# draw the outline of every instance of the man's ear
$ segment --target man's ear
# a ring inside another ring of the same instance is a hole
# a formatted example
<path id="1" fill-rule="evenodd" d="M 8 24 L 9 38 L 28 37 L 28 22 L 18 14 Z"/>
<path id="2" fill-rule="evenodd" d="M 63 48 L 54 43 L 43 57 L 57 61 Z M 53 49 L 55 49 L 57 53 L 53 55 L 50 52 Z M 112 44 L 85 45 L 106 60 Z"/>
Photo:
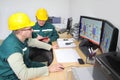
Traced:
<path id="1" fill-rule="evenodd" d="M 36 17 L 36 21 L 37 19 L 38 21 L 37 16 L 34 16 Z"/>

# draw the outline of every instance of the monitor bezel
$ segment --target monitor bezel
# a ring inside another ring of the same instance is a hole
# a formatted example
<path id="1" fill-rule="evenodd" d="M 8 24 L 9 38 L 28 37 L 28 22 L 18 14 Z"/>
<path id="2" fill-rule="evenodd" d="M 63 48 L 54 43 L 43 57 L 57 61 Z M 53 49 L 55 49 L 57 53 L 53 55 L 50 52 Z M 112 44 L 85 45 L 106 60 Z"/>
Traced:
<path id="1" fill-rule="evenodd" d="M 110 22 L 106 20 L 104 20 L 103 23 L 103 29 L 101 37 L 100 50 L 101 48 L 102 53 L 108 53 L 106 52 L 104 52 L 101 45 L 102 45 L 102 38 L 104 31 L 105 26 L 104 28 L 105 24 L 106 22 L 109 26 L 109 28 L 110 26 L 113 30 L 112 34 L 113 33 L 111 37 L 111 39 L 109 47 L 108 52 L 114 51 L 116 51 L 118 40 L 119 31 L 117 27 L 116 27 Z M 113 37 L 117 36 L 116 37 L 116 38 Z"/>
<path id="2" fill-rule="evenodd" d="M 81 24 L 82 18 L 84 18 L 94 20 L 102 22 L 101 30 L 100 39 L 99 43 L 97 43 L 92 40 L 88 38 L 85 39 L 87 39 L 94 44 L 98 46 L 100 46 L 101 40 L 102 31 L 103 27 L 103 19 L 93 17 L 87 16 L 82 16 L 84 15 L 80 16 L 79 27 L 79 35 L 80 39 L 85 37 L 81 36 L 80 32 L 81 34 L 80 29 L 81 31 Z"/>

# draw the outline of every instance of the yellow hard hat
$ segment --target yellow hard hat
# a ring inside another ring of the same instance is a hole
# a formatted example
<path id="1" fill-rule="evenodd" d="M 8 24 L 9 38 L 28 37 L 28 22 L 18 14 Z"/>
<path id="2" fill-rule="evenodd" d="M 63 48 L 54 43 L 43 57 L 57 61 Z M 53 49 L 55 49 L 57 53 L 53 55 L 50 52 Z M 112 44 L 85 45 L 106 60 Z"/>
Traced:
<path id="1" fill-rule="evenodd" d="M 45 20 L 45 22 L 48 18 L 48 14 L 46 10 L 47 9 L 41 8 L 37 10 L 36 15 L 37 19 L 40 20 Z"/>
<path id="2" fill-rule="evenodd" d="M 10 30 L 16 30 L 28 27 L 33 27 L 31 26 L 35 25 L 35 23 L 31 21 L 29 17 L 24 13 L 18 12 L 20 13 L 16 13 L 10 16 L 8 20 L 9 31 Z"/>

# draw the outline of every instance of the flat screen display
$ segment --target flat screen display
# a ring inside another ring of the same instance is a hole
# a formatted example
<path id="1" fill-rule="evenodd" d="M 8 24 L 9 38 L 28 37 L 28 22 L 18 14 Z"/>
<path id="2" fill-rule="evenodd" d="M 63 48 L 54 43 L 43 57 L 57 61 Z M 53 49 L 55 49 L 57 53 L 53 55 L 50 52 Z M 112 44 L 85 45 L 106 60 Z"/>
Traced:
<path id="1" fill-rule="evenodd" d="M 103 32 L 100 46 L 103 53 L 106 53 L 112 51 L 116 51 L 117 42 L 118 38 L 118 29 L 109 22 L 108 21 L 104 21 L 103 30 Z"/>
<path id="2" fill-rule="evenodd" d="M 86 38 L 91 42 L 97 45 L 101 44 L 100 43 L 101 35 L 102 30 L 103 20 L 91 17 L 85 16 L 81 16 L 80 19 L 80 37 L 85 38 Z"/>

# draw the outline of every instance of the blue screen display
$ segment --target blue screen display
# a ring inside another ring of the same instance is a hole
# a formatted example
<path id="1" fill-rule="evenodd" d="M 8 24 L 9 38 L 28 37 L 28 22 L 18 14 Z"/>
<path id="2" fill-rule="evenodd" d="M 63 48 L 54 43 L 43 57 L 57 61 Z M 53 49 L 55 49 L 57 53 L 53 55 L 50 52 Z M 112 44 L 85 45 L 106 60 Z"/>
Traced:
<path id="1" fill-rule="evenodd" d="M 95 18 L 96 19 L 92 18 L 86 17 L 81 17 L 80 24 L 80 35 L 81 37 L 86 38 L 90 41 L 98 45 L 100 44 L 100 42 L 102 27 L 103 21 Z"/>
<path id="2" fill-rule="evenodd" d="M 103 29 L 103 31 L 101 43 L 101 48 L 104 53 L 109 52 L 110 45 L 112 37 L 113 31 L 113 30 L 112 26 L 106 23 L 105 22 Z"/>

